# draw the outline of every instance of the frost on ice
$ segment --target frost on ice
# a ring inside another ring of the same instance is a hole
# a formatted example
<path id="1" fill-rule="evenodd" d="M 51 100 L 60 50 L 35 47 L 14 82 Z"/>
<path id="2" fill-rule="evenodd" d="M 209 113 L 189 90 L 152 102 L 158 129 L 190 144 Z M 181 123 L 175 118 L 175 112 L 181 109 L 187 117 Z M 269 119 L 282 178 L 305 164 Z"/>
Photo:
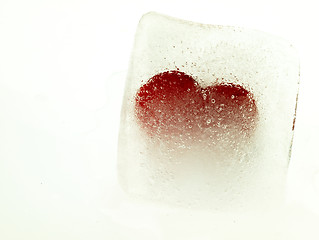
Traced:
<path id="1" fill-rule="evenodd" d="M 216 209 L 222 209 L 260 207 L 277 203 L 282 195 L 293 134 L 292 126 L 294 121 L 299 78 L 299 64 L 296 52 L 286 40 L 258 31 L 226 26 L 205 25 L 181 20 L 150 12 L 142 18 L 137 29 L 134 47 L 127 79 L 122 110 L 118 152 L 118 169 L 119 181 L 126 192 L 132 196 L 179 205 L 191 205 Z"/>

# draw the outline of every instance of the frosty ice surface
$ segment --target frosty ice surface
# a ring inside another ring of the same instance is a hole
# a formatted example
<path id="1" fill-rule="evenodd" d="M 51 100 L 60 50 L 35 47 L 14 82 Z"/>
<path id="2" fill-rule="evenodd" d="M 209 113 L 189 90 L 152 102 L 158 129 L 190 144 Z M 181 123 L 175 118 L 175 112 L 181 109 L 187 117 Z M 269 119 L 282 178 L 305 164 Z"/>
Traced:
<path id="1" fill-rule="evenodd" d="M 217 209 L 250 207 L 276 204 L 282 195 L 293 136 L 293 126 L 299 77 L 299 64 L 295 50 L 284 40 L 262 32 L 234 27 L 207 25 L 184 21 L 154 13 L 143 15 L 138 27 L 126 85 L 123 103 L 119 138 L 118 161 L 119 182 L 128 194 L 145 199 L 184 205 L 202 206 Z"/>

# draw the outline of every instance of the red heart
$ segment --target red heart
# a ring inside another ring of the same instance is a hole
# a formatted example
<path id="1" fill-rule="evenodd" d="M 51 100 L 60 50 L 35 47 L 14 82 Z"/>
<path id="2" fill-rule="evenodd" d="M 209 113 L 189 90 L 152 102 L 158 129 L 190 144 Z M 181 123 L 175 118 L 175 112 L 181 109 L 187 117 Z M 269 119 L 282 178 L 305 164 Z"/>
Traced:
<path id="1" fill-rule="evenodd" d="M 225 83 L 203 88 L 190 76 L 178 71 L 167 71 L 154 76 L 138 90 L 136 97 L 135 111 L 137 119 L 143 129 L 150 135 L 162 137 L 185 136 L 194 140 L 207 135 L 225 134 L 231 130 L 240 133 L 246 134 L 254 129 L 257 116 L 257 108 L 254 100 L 252 94 L 241 86 L 230 83 Z"/>

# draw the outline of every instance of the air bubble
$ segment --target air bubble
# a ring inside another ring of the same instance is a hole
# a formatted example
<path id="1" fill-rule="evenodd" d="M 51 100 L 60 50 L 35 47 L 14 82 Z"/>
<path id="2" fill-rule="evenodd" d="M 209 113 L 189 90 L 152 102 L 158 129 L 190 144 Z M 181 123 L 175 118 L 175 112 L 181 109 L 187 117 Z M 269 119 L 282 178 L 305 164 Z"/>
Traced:
<path id="1" fill-rule="evenodd" d="M 215 99 L 212 99 L 211 102 L 214 103 L 215 103 Z"/>

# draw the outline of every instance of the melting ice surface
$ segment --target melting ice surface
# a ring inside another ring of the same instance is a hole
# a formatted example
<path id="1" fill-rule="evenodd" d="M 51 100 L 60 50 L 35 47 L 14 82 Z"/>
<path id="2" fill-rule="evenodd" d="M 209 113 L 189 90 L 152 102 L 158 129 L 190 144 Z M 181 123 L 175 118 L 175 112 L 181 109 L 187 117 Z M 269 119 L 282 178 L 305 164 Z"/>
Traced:
<path id="1" fill-rule="evenodd" d="M 295 50 L 286 41 L 265 33 L 257 31 L 225 26 L 204 25 L 180 20 L 154 13 L 149 13 L 142 17 L 138 27 L 125 90 L 119 139 L 118 163 L 119 179 L 124 190 L 131 196 L 177 206 L 187 206 L 228 211 L 259 208 L 265 209 L 278 204 L 283 195 L 286 173 L 293 134 L 293 126 L 299 77 L 299 64 Z"/>

